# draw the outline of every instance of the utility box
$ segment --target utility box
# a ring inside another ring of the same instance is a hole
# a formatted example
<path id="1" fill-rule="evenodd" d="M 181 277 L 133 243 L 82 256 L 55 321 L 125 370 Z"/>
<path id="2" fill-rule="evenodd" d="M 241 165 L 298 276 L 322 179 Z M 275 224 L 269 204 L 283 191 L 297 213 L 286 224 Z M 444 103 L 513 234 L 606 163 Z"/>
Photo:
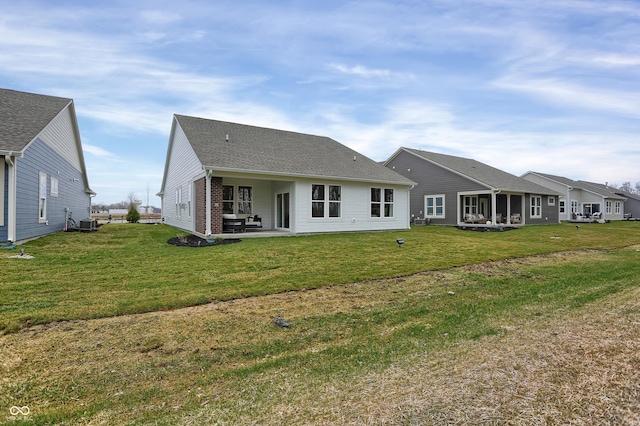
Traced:
<path id="1" fill-rule="evenodd" d="M 89 219 L 81 219 L 80 222 L 79 230 L 82 232 L 89 232 L 96 231 L 97 229 L 97 225 L 95 220 Z"/>

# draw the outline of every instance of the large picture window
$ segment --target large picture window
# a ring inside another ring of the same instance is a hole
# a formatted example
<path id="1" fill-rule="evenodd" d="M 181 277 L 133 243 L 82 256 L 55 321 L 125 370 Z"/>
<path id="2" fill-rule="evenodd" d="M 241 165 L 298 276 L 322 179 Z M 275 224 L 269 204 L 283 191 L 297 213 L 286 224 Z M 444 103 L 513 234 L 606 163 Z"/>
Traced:
<path id="1" fill-rule="evenodd" d="M 444 209 L 444 204 L 445 196 L 442 194 L 438 195 L 431 195 L 425 196 L 425 218 L 445 218 Z"/>
<path id="2" fill-rule="evenodd" d="M 341 217 L 341 186 L 335 185 L 330 185 L 312 184 L 312 203 L 311 208 L 312 218 L 323 218 L 328 217 L 333 218 L 337 218 Z"/>
<path id="3" fill-rule="evenodd" d="M 394 189 L 382 188 L 371 188 L 371 200 L 370 204 L 371 208 L 371 217 L 393 217 L 394 193 Z"/>

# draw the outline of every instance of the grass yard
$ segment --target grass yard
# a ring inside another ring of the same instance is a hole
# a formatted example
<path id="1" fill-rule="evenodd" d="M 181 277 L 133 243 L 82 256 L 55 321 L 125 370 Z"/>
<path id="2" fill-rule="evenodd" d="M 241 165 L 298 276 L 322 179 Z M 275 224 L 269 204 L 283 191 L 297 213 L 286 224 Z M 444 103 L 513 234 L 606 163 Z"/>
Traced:
<path id="1" fill-rule="evenodd" d="M 0 288 L 0 332 L 12 332 L 24 327 L 62 320 L 87 319 L 172 309 L 211 302 L 390 277 L 409 275 L 420 271 L 441 269 L 496 260 L 570 250 L 609 249 L 640 243 L 640 224 L 632 221 L 608 224 L 589 224 L 577 229 L 571 224 L 531 227 L 505 232 L 476 232 L 436 226 L 415 227 L 411 231 L 322 235 L 285 238 L 247 239 L 235 244 L 197 248 L 169 246 L 165 242 L 180 232 L 166 225 L 119 224 L 105 226 L 96 233 L 57 233 L 20 246 L 35 259 L 8 258 L 18 253 L 18 249 L 0 250 L 0 262 L 3 278 Z M 397 237 L 405 238 L 405 244 L 399 248 L 395 241 Z"/>
<path id="2" fill-rule="evenodd" d="M 3 276 L 0 319 L 5 335 L 0 337 L 0 419 L 17 424 L 319 424 L 639 424 L 640 413 L 640 226 L 632 221 L 608 224 L 539 226 L 499 233 L 468 232 L 435 226 L 417 227 L 409 231 L 244 240 L 240 243 L 202 248 L 173 247 L 165 243 L 178 232 L 164 225 L 112 225 L 92 234 L 60 233 L 22 246 L 34 259 L 14 259 L 15 250 L 0 251 Z M 8 408 L 14 405 L 31 409 L 28 417 L 11 416 Z M 291 328 L 279 328 L 272 323 L 277 314 L 291 322 Z M 397 236 L 406 239 L 402 248 L 395 243 Z"/>

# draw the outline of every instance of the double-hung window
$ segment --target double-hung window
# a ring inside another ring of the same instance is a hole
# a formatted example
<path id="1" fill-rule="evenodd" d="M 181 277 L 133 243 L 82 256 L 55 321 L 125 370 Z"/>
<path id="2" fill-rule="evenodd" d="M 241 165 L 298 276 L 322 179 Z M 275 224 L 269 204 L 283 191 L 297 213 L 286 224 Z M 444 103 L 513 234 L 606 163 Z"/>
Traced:
<path id="1" fill-rule="evenodd" d="M 228 185 L 223 185 L 223 214 L 234 214 L 234 186 Z"/>
<path id="2" fill-rule="evenodd" d="M 39 172 L 39 222 L 46 222 L 47 194 L 47 175 L 43 172 Z"/>
<path id="3" fill-rule="evenodd" d="M 439 195 L 429 195 L 425 196 L 425 218 L 445 218 L 444 209 L 444 203 L 445 197 L 444 193 Z"/>
<path id="4" fill-rule="evenodd" d="M 612 212 L 612 202 L 610 201 L 606 201 L 605 204 L 605 210 L 606 214 L 611 214 Z"/>
<path id="5" fill-rule="evenodd" d="M 371 217 L 393 217 L 394 194 L 393 189 L 385 188 L 371 188 L 371 194 L 370 207 Z"/>
<path id="6" fill-rule="evenodd" d="M 478 212 L 478 197 L 476 196 L 464 196 L 464 212 L 465 216 L 468 215 L 477 214 Z"/>
<path id="7" fill-rule="evenodd" d="M 530 214 L 531 218 L 541 218 L 542 216 L 542 197 L 538 195 L 531 195 L 530 199 L 531 203 L 530 208 Z"/>
<path id="8" fill-rule="evenodd" d="M 341 217 L 341 186 L 335 185 L 312 184 L 311 214 L 312 218 L 323 218 L 327 217 L 332 218 L 337 218 Z"/>
<path id="9" fill-rule="evenodd" d="M 619 215 L 621 213 L 622 209 L 622 203 L 618 201 L 616 201 L 615 204 L 615 214 Z"/>

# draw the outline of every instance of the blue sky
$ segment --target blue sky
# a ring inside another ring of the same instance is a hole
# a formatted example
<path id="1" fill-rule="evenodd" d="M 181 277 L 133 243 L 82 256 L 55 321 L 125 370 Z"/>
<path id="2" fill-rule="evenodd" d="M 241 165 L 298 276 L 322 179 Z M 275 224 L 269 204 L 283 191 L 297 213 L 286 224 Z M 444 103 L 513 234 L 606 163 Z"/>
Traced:
<path id="1" fill-rule="evenodd" d="M 4 2 L 0 16 L 0 87 L 74 99 L 91 187 L 98 194 L 93 202 L 110 203 L 125 200 L 131 192 L 157 206 L 172 117 L 175 113 L 327 136 L 381 162 L 402 146 L 473 158 L 517 175 L 533 170 L 572 178 L 612 184 L 640 182 L 640 1 L 543 0 L 531 1 L 482 0 L 368 1 L 155 1 L 39 1 Z"/>

